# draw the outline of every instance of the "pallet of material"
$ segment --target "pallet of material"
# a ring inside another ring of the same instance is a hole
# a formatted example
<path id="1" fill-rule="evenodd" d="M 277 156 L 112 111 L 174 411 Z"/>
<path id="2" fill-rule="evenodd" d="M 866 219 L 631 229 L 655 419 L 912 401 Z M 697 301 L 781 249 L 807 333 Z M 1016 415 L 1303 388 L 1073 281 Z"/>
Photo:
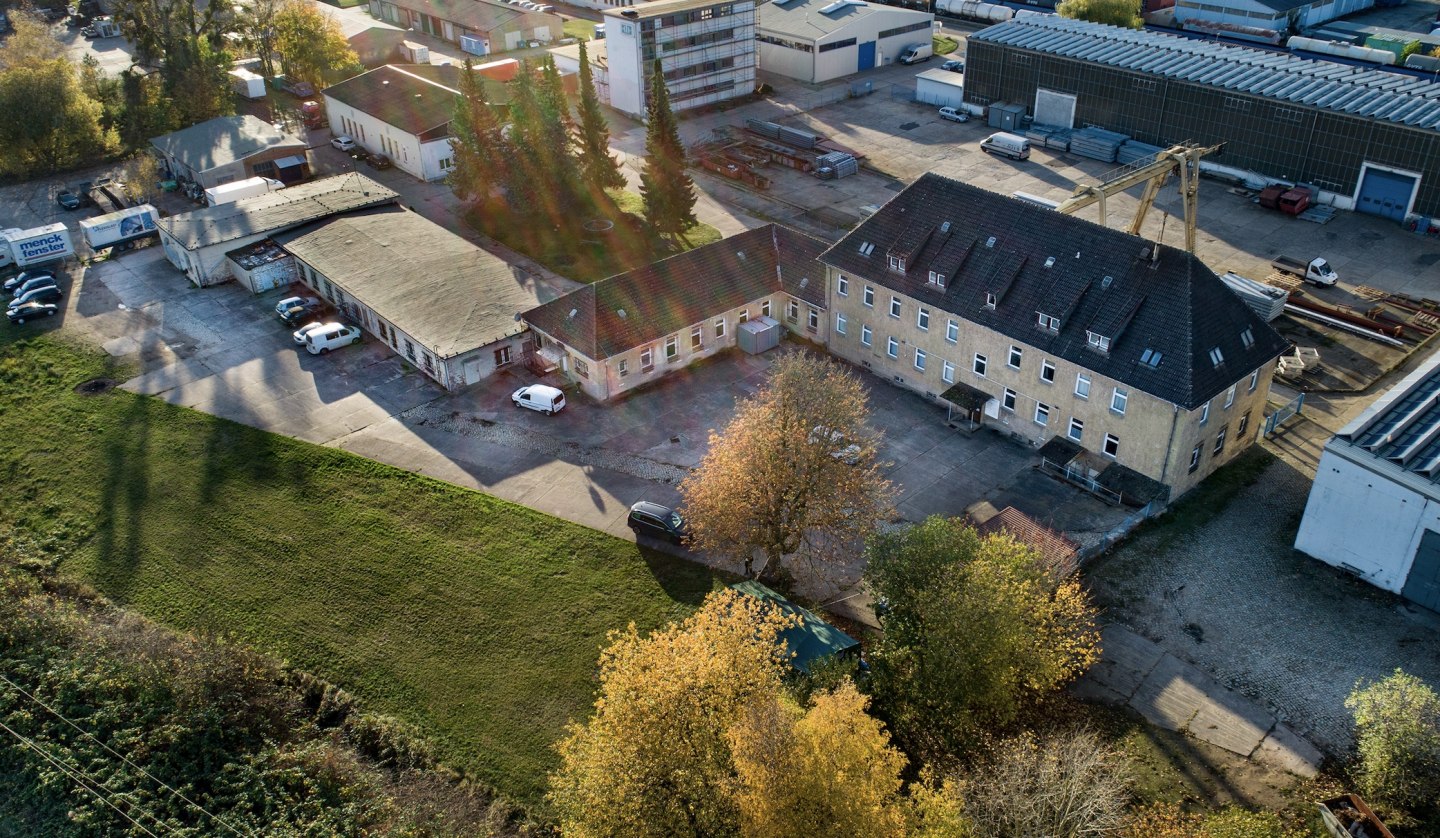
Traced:
<path id="1" fill-rule="evenodd" d="M 1072 133 L 1069 150 L 1077 155 L 1106 162 L 1114 162 L 1122 145 L 1131 138 L 1126 135 L 1091 127 L 1088 127 Z"/>
<path id="2" fill-rule="evenodd" d="M 1220 277 L 1227 287 L 1238 296 L 1259 316 L 1267 322 L 1277 319 L 1284 311 L 1289 295 L 1288 291 L 1254 280 L 1239 275 L 1232 272 L 1228 272 Z"/>
<path id="3" fill-rule="evenodd" d="M 1143 143 L 1133 140 L 1128 140 L 1119 147 L 1117 154 L 1117 162 L 1124 164 L 1142 163 L 1147 164 L 1153 162 L 1163 149 L 1158 146 Z"/>

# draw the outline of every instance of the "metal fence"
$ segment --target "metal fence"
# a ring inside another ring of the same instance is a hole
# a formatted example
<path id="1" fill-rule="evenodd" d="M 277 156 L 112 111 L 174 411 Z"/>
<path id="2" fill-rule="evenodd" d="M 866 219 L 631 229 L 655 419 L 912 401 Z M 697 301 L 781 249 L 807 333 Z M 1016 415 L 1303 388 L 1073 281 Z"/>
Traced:
<path id="1" fill-rule="evenodd" d="M 1076 561 L 1081 564 L 1107 551 L 1145 521 L 1158 515 L 1166 509 L 1166 503 L 1156 500 L 1147 504 L 1104 533 L 1098 542 L 1085 547 L 1077 552 Z"/>
<path id="2" fill-rule="evenodd" d="M 1041 468 L 1085 489 L 1108 503 L 1118 505 L 1122 504 L 1122 496 L 1118 493 L 1101 485 L 1088 475 L 1087 471 L 1071 466 L 1067 464 L 1063 465 L 1042 457 Z"/>
<path id="3" fill-rule="evenodd" d="M 1306 395 L 1302 392 L 1298 396 L 1266 418 L 1263 432 L 1264 436 L 1269 437 L 1277 431 L 1280 425 L 1291 417 L 1301 413 Z"/>

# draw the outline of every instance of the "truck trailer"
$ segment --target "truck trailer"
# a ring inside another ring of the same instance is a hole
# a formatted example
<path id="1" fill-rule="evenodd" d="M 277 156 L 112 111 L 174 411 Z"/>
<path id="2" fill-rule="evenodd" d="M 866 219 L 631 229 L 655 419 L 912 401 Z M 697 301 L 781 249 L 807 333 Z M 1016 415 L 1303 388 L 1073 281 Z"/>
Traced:
<path id="1" fill-rule="evenodd" d="M 158 235 L 157 225 L 158 213 L 152 205 L 144 204 L 107 214 L 81 220 L 80 225 L 83 237 L 91 249 L 97 251 L 107 248 L 130 250 L 137 241 Z"/>
<path id="2" fill-rule="evenodd" d="M 61 222 L 29 229 L 12 228 L 0 231 L 0 268 L 24 268 L 62 261 L 74 255 L 74 248 L 67 228 Z"/>
<path id="3" fill-rule="evenodd" d="M 258 176 L 243 180 L 219 185 L 205 190 L 206 203 L 210 206 L 216 206 L 266 194 L 283 186 L 280 182 Z"/>
<path id="4" fill-rule="evenodd" d="M 262 99 L 266 96 L 265 80 L 262 76 L 246 69 L 239 68 L 229 71 L 232 87 L 235 93 L 241 97 L 253 100 Z"/>

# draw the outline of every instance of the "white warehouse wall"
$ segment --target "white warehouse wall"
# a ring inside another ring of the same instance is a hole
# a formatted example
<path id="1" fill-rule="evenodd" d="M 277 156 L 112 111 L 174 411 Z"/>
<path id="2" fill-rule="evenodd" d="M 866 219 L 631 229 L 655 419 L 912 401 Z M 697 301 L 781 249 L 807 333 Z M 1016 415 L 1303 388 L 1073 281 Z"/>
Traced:
<path id="1" fill-rule="evenodd" d="M 1345 566 L 1373 585 L 1398 594 L 1403 589 L 1417 549 L 1427 527 L 1440 533 L 1440 505 L 1400 482 L 1327 449 L 1322 454 L 1294 548 L 1335 567 Z"/>
<path id="2" fill-rule="evenodd" d="M 427 179 L 422 168 L 422 156 L 418 139 L 412 134 L 406 133 L 366 113 L 326 95 L 325 104 L 331 132 L 336 135 L 347 134 L 368 151 L 388 154 L 396 167 L 419 179 Z M 384 136 L 390 143 L 388 148 L 380 142 Z"/>

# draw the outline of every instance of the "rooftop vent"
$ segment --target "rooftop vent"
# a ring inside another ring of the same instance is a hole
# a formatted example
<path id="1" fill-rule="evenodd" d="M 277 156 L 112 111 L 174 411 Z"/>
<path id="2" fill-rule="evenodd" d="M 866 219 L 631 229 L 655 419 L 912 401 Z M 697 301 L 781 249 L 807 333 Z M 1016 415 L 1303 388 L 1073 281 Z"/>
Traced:
<path id="1" fill-rule="evenodd" d="M 1053 267 L 1056 260 L 1052 255 L 1051 257 L 1047 257 L 1044 263 L 1044 267 L 1047 268 Z"/>
<path id="2" fill-rule="evenodd" d="M 799 284 L 802 289 L 808 285 L 808 277 L 803 277 Z"/>
<path id="3" fill-rule="evenodd" d="M 628 317 L 627 313 L 623 308 L 617 310 L 617 314 L 619 318 L 624 319 Z"/>
<path id="4" fill-rule="evenodd" d="M 746 256 L 744 251 L 737 251 L 737 256 L 741 261 L 745 260 Z"/>
<path id="5" fill-rule="evenodd" d="M 1113 276 L 1107 275 L 1103 277 L 1101 284 L 1101 289 L 1108 289 L 1113 281 Z"/>
<path id="6" fill-rule="evenodd" d="M 569 312 L 567 316 L 567 320 L 572 319 L 576 317 L 578 313 L 578 309 L 572 308 Z"/>
<path id="7" fill-rule="evenodd" d="M 949 233 L 951 228 L 951 221 L 945 221 L 940 225 L 939 232 L 943 234 Z"/>
<path id="8" fill-rule="evenodd" d="M 993 248 L 996 243 L 996 237 L 991 236 L 987 239 L 986 244 L 986 248 Z"/>

